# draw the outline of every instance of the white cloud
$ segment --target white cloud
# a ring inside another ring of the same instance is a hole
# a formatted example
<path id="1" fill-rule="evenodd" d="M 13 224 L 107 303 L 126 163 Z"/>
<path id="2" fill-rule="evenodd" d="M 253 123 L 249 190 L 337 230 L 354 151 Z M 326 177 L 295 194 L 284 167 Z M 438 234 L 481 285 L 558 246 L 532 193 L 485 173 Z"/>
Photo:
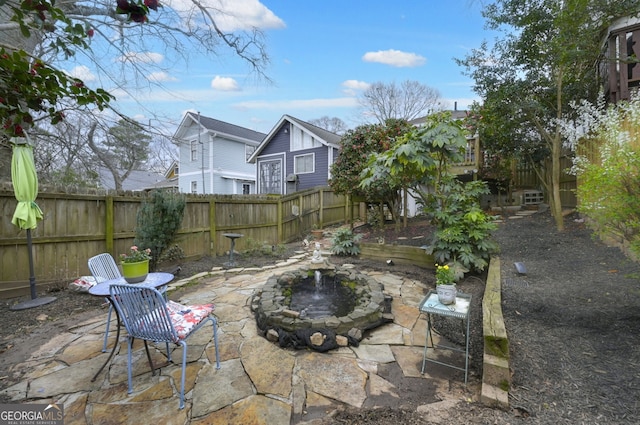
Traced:
<path id="1" fill-rule="evenodd" d="M 211 82 L 211 86 L 214 90 L 223 91 L 239 91 L 240 88 L 236 80 L 230 77 L 222 77 L 217 75 Z"/>
<path id="2" fill-rule="evenodd" d="M 95 74 L 92 73 L 90 69 L 87 66 L 81 65 L 73 68 L 69 73 L 69 75 L 75 78 L 79 78 L 81 80 L 85 82 L 89 82 L 94 81 L 97 79 Z"/>
<path id="3" fill-rule="evenodd" d="M 286 23 L 258 0 L 202 0 L 199 4 L 203 5 L 213 17 L 219 29 L 226 32 L 242 30 L 251 30 L 254 28 L 263 29 L 277 29 L 286 27 Z M 165 4 L 176 11 L 182 18 L 184 23 L 200 13 L 191 0 L 167 0 Z"/>
<path id="4" fill-rule="evenodd" d="M 347 80 L 342 83 L 342 85 L 344 88 L 343 92 L 349 96 L 356 96 L 358 91 L 364 91 L 369 88 L 370 84 L 362 81 L 354 80 Z"/>
<path id="5" fill-rule="evenodd" d="M 357 106 L 357 100 L 352 97 L 345 97 L 341 98 L 315 99 L 304 99 L 271 101 L 261 100 L 240 102 L 233 104 L 234 108 L 244 110 L 253 109 L 280 110 L 303 109 L 332 108 L 338 107 L 339 108 Z"/>
<path id="6" fill-rule="evenodd" d="M 362 58 L 366 62 L 373 62 L 385 64 L 397 67 L 415 67 L 420 66 L 426 63 L 426 58 L 423 57 L 414 53 L 403 52 L 398 50 L 391 49 L 386 51 L 369 52 L 365 53 Z"/>
<path id="7" fill-rule="evenodd" d="M 178 81 L 178 79 L 174 77 L 163 71 L 157 71 L 159 72 L 154 72 L 148 75 L 147 78 L 149 81 L 156 82 L 167 82 Z"/>
<path id="8" fill-rule="evenodd" d="M 151 63 L 161 63 L 164 59 L 164 55 L 158 53 L 150 52 L 129 52 L 124 55 L 117 58 L 118 61 L 122 62 L 126 62 Z"/>

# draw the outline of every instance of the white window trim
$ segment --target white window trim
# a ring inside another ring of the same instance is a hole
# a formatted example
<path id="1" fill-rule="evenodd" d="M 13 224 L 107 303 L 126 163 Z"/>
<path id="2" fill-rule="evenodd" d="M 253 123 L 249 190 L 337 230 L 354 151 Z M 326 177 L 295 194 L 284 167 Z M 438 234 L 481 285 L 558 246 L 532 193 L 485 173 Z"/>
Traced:
<path id="1" fill-rule="evenodd" d="M 197 181 L 194 180 L 190 182 L 190 193 L 195 194 L 197 194 Z"/>
<path id="2" fill-rule="evenodd" d="M 193 140 L 195 141 L 191 141 L 189 146 L 190 152 L 190 161 L 193 162 L 198 160 L 198 157 L 197 152 L 198 154 L 197 145 L 197 141 Z"/>
<path id="3" fill-rule="evenodd" d="M 310 153 L 302 154 L 298 155 L 294 155 L 293 163 L 294 173 L 294 174 L 298 175 L 299 174 L 311 174 L 315 173 L 315 153 Z M 304 172 L 297 170 L 297 159 L 301 157 L 309 157 L 309 155 L 312 159 L 312 171 L 306 171 Z"/>

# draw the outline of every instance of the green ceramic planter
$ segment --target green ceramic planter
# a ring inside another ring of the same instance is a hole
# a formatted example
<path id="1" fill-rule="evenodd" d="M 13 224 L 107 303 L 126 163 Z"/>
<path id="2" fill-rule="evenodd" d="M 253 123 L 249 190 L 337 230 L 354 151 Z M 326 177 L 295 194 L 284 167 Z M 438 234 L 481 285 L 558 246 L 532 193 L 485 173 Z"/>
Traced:
<path id="1" fill-rule="evenodd" d="M 123 276 L 128 283 L 138 283 L 143 282 L 146 278 L 148 274 L 149 268 L 149 260 L 139 262 L 131 263 L 127 263 L 123 262 L 121 263 L 123 274 Z"/>

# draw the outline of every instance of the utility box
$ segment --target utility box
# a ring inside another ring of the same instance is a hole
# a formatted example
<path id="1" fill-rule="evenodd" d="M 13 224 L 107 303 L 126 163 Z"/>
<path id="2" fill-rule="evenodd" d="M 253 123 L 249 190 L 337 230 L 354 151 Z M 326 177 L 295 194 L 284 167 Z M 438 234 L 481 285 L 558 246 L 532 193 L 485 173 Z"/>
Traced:
<path id="1" fill-rule="evenodd" d="M 524 190 L 522 197 L 522 205 L 535 205 L 539 204 L 544 203 L 543 192 L 534 190 Z"/>

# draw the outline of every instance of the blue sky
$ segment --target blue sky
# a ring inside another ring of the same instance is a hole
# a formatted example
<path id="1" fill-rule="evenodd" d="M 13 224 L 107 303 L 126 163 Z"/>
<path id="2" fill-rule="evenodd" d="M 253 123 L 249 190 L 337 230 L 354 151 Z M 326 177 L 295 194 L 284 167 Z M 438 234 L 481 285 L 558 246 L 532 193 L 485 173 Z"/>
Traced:
<path id="1" fill-rule="evenodd" d="M 146 108 L 171 118 L 176 125 L 186 111 L 198 111 L 204 115 L 267 133 L 284 113 L 305 120 L 327 116 L 340 118 L 351 128 L 363 123 L 357 107 L 357 95 L 370 84 L 376 82 L 388 83 L 414 80 L 439 90 L 444 106 L 451 110 L 456 101 L 459 109 L 465 109 L 477 98 L 472 89 L 472 82 L 455 63 L 453 57 L 462 58 L 491 34 L 484 30 L 480 0 L 418 1 L 359 1 L 225 0 L 207 0 L 216 3 L 232 5 L 237 22 L 223 21 L 227 28 L 238 27 L 240 22 L 249 22 L 261 28 L 265 35 L 270 64 L 265 71 L 273 83 L 266 82 L 251 74 L 249 68 L 225 50 L 220 57 L 204 59 L 193 54 L 187 63 L 175 63 L 167 70 L 147 77 L 161 81 L 168 91 L 149 89 L 143 84 L 136 97 L 142 108 L 126 95 L 119 92 L 116 105 L 126 113 L 143 121 L 149 120 L 150 114 L 141 112 Z M 94 68 L 75 72 L 82 78 L 96 78 Z M 147 53 L 159 64 L 165 59 L 159 49 Z M 184 0 L 172 0 L 175 5 Z"/>

